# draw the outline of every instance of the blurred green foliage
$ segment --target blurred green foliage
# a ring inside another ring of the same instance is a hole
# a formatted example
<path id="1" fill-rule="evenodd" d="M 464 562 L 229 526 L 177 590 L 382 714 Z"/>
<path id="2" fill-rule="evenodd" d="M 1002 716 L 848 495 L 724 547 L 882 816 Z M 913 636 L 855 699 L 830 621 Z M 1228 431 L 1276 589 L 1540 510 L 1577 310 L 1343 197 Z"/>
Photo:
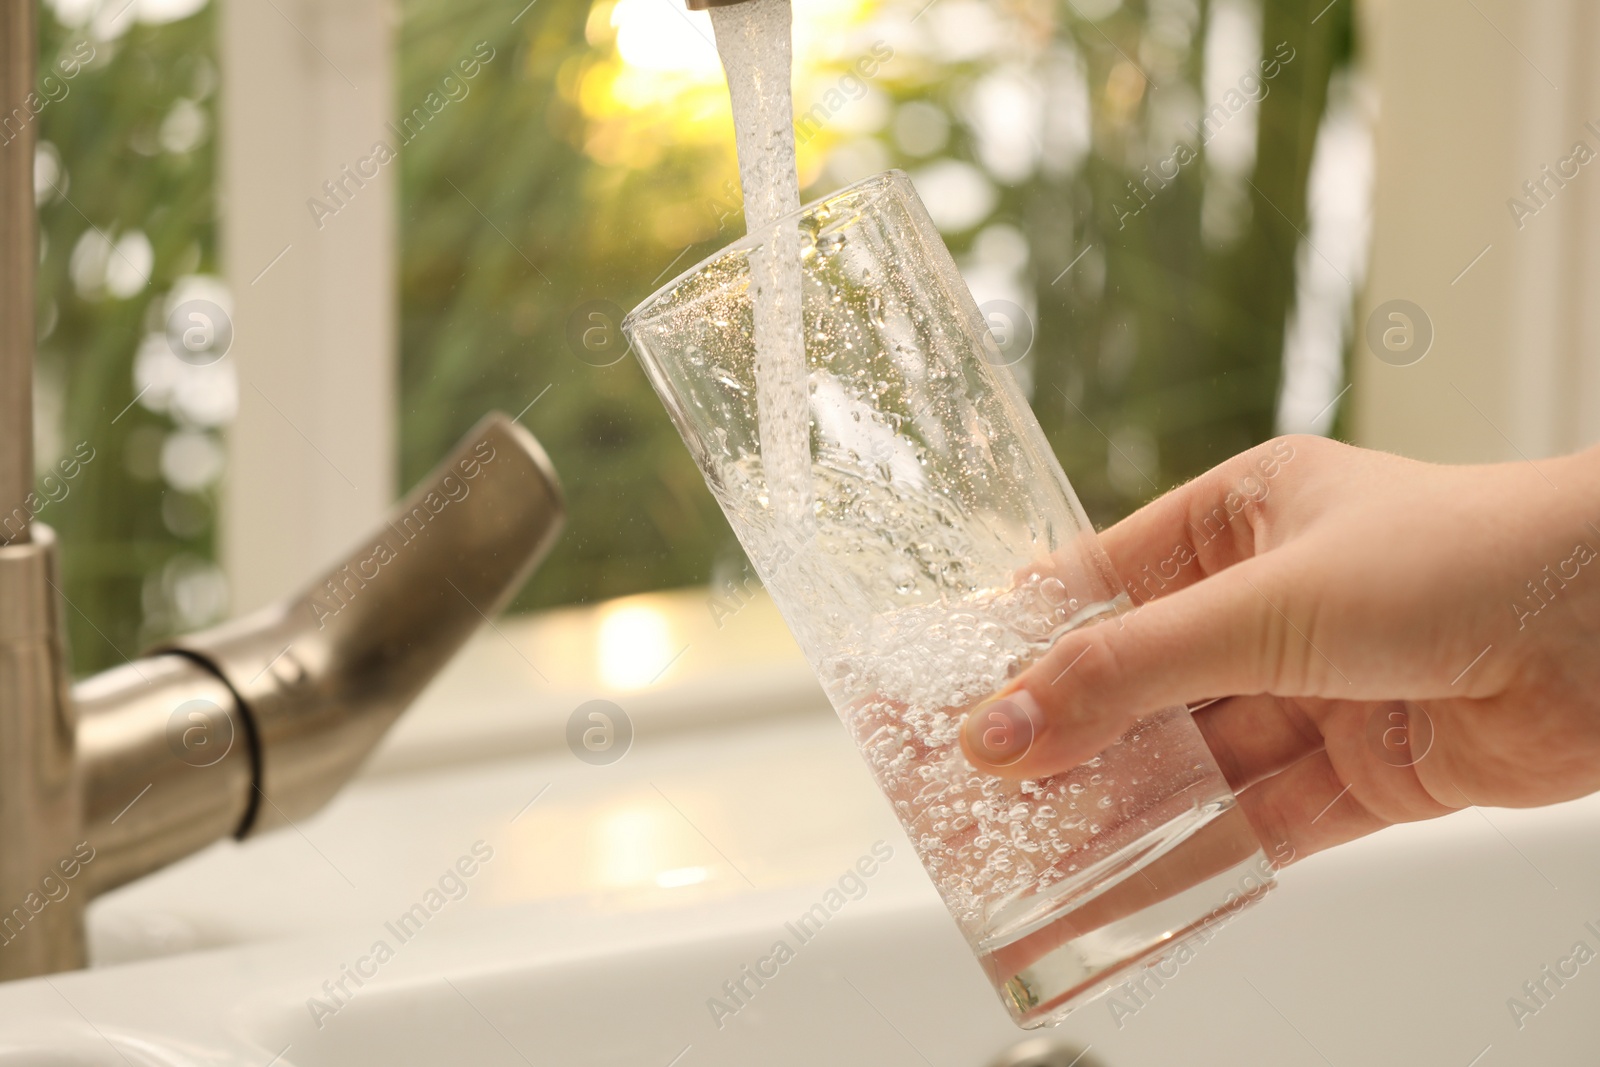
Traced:
<path id="1" fill-rule="evenodd" d="M 212 489 L 184 493 L 162 482 L 159 457 L 164 441 L 179 425 L 170 417 L 134 403 L 133 364 L 142 339 L 162 326 L 164 297 L 178 277 L 215 270 L 215 165 L 210 134 L 215 127 L 214 7 L 164 26 L 133 23 L 119 36 L 102 40 L 57 22 L 46 5 L 40 14 L 40 75 L 63 79 L 67 93 L 38 116 L 42 162 L 37 168 L 41 254 L 38 313 L 42 467 L 86 442 L 95 457 L 71 483 L 69 495 L 39 516 L 61 535 L 69 633 L 76 669 L 85 671 L 117 663 L 186 623 L 209 620 L 178 614 L 170 595 L 187 574 L 206 574 L 214 553 Z M 93 55 L 74 77 L 64 78 L 60 61 Z"/>
<path id="2" fill-rule="evenodd" d="M 1203 238 L 1202 209 L 1208 176 L 1201 161 L 1180 168 L 1177 178 L 1132 219 L 1119 216 L 1139 204 L 1127 183 L 1140 183 L 1141 170 L 1119 162 L 1118 132 L 1107 128 L 1104 96 L 1125 56 L 1138 55 L 1147 2 L 1131 2 L 1095 28 L 1076 24 L 1072 33 L 1090 68 L 1090 85 L 1098 88 L 1094 145 L 1080 175 L 1010 191 L 1006 204 L 1035 236 L 1041 347 L 1033 406 L 1090 515 L 1104 523 L 1273 434 L 1288 313 L 1295 297 L 1296 251 L 1307 230 L 1307 192 L 1313 152 L 1333 73 L 1353 61 L 1352 4 L 1335 3 L 1317 20 L 1316 5 L 1268 0 L 1262 6 L 1262 54 L 1270 58 L 1281 41 L 1294 50 L 1259 103 L 1257 143 L 1240 236 L 1220 246 Z M 1088 244 L 1105 250 L 1104 284 L 1084 284 L 1082 271 L 1053 286 L 1051 278 Z M 1213 3 L 1201 2 L 1201 29 L 1180 69 L 1182 78 L 1198 92 L 1202 76 L 1200 47 Z M 1119 485 L 1112 475 L 1119 463 L 1136 468 Z M 1140 441 L 1149 442 L 1145 457 L 1129 455 Z"/>
<path id="3" fill-rule="evenodd" d="M 543 0 L 513 26 L 505 4 L 445 5 L 428 0 L 405 0 L 400 55 L 402 101 L 420 100 L 477 41 L 488 41 L 497 51 L 449 118 L 402 151 L 401 396 L 402 483 L 411 485 L 486 411 L 496 407 L 514 415 L 538 398 L 522 419 L 549 449 L 568 495 L 569 521 L 561 542 L 517 606 L 523 608 L 587 600 L 704 580 L 711 550 L 731 535 L 632 356 L 601 368 L 578 359 L 567 340 L 569 321 L 584 302 L 603 298 L 625 309 L 651 291 L 653 279 L 682 247 L 665 252 L 644 236 L 642 192 L 678 188 L 686 202 L 696 197 L 699 158 L 669 159 L 652 173 L 606 174 L 581 151 L 583 118 L 557 89 L 562 64 L 583 61 L 592 51 L 584 36 L 589 0 Z"/>

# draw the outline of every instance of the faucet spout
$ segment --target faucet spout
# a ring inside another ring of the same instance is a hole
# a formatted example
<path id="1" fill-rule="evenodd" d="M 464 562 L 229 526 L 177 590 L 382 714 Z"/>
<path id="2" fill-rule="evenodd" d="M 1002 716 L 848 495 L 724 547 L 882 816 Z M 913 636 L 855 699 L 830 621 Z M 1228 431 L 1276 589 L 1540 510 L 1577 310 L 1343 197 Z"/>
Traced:
<path id="1" fill-rule="evenodd" d="M 475 631 L 508 603 L 552 546 L 563 524 L 564 504 L 557 476 L 534 436 L 500 413 L 487 416 L 350 554 L 295 597 L 210 631 L 184 637 L 164 649 L 193 659 L 213 671 L 237 697 L 255 753 L 257 790 L 238 832 L 241 837 L 285 824 L 318 809 L 349 779 L 398 716 Z"/>

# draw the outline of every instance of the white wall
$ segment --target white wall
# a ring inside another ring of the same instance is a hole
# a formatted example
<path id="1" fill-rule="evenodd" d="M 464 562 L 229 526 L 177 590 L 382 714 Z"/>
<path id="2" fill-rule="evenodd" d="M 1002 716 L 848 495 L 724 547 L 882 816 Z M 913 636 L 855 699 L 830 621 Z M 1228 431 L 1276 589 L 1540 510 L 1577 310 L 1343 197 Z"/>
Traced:
<path id="1" fill-rule="evenodd" d="M 238 612 L 287 594 L 348 548 L 378 519 L 395 494 L 396 442 L 396 163 L 384 167 L 318 228 L 306 203 L 331 179 L 369 152 L 393 114 L 395 13 L 388 0 L 222 0 L 220 49 L 223 86 L 221 119 L 222 261 L 236 303 L 234 352 L 241 372 L 240 413 L 229 434 L 220 549 Z"/>
<path id="2" fill-rule="evenodd" d="M 1600 130 L 1600 9 L 1590 0 L 1373 0 L 1364 7 L 1370 69 L 1378 84 L 1381 111 L 1377 130 L 1373 260 L 1366 298 L 1357 318 L 1353 430 L 1359 443 L 1440 461 L 1493 461 L 1553 455 L 1600 441 L 1600 248 L 1594 239 L 1600 215 L 1600 134 L 1584 127 L 1592 119 Z M 1436 329 L 1432 350 L 1412 366 L 1388 366 L 1368 351 L 1361 334 L 1370 310 L 1395 297 L 1421 305 Z M 1568 156 L 1581 139 L 1597 156 L 1519 228 L 1506 204 L 1526 182 Z"/>

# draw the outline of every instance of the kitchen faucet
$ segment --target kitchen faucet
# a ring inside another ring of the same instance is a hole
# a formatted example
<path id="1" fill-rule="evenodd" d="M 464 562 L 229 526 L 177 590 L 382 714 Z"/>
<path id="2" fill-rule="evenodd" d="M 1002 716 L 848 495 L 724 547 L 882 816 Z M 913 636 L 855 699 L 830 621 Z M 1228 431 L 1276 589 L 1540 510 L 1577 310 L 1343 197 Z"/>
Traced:
<path id="1" fill-rule="evenodd" d="M 33 518 L 32 388 L 37 237 L 33 190 L 34 126 L 30 115 L 0 152 L 0 981 L 85 966 L 84 906 L 90 897 L 154 871 L 222 837 L 246 838 L 314 813 L 352 776 L 392 723 L 479 626 L 504 607 L 554 544 L 566 510 L 559 483 L 544 451 L 529 432 L 499 412 L 486 416 L 350 555 L 294 597 L 202 633 L 187 635 L 76 685 L 69 684 L 64 626 L 66 611 L 55 534 Z M 0 123 L 8 120 L 35 89 L 36 0 L 0 0 Z"/>

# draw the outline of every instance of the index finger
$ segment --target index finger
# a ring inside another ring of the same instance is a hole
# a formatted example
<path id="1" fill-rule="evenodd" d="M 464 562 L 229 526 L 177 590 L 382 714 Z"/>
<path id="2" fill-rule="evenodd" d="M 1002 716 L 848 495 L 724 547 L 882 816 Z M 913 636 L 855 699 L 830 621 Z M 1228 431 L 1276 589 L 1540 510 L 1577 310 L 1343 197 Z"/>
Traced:
<path id="1" fill-rule="evenodd" d="M 1252 520 L 1271 491 L 1271 483 L 1296 454 L 1290 438 L 1278 438 L 1243 452 L 1148 504 L 1099 535 L 1102 545 L 1137 604 L 1179 591 L 1257 553 L 1257 532 Z"/>

